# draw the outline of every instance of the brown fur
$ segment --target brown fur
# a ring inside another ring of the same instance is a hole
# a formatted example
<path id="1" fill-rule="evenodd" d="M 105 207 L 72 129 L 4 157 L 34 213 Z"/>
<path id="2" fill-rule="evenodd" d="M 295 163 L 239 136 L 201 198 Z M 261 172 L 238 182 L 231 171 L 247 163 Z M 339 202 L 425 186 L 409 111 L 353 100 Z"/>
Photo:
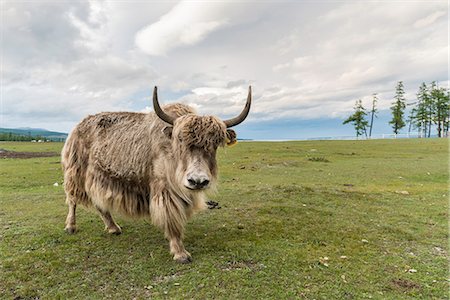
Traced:
<path id="1" fill-rule="evenodd" d="M 211 182 L 213 186 L 217 176 L 216 148 L 224 145 L 227 132 L 225 124 L 218 118 L 211 116 L 197 116 L 191 107 L 180 104 L 173 104 L 163 107 L 167 114 L 177 117 L 173 128 L 161 120 L 153 113 L 148 114 L 123 112 L 105 113 L 89 116 L 77 125 L 68 138 L 62 152 L 65 188 L 69 212 L 66 222 L 66 230 L 71 233 L 75 231 L 75 209 L 77 204 L 97 209 L 109 232 L 119 234 L 121 230 L 111 217 L 110 211 L 115 211 L 130 217 L 151 217 L 152 223 L 164 230 L 166 238 L 170 241 L 170 247 L 175 259 L 185 263 L 191 259 L 181 241 L 187 220 L 195 212 L 204 208 L 205 190 L 193 191 L 186 189 L 181 182 L 189 160 L 198 157 L 206 162 L 211 174 Z"/>

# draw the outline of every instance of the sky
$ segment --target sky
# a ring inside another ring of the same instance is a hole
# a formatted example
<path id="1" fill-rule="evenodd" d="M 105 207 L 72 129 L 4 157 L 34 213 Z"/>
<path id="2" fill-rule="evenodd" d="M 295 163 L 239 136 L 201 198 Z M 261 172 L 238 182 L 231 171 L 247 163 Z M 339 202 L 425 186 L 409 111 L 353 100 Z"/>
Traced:
<path id="1" fill-rule="evenodd" d="M 305 138 L 355 135 L 351 125 L 342 125 L 343 120 L 351 114 L 356 100 L 361 99 L 365 108 L 370 108 L 373 94 L 377 92 L 379 114 L 373 129 L 375 135 L 391 133 L 389 125 L 389 111 L 398 81 L 404 81 L 407 103 L 415 103 L 419 84 L 437 81 L 440 86 L 449 87 L 449 6 L 447 1 L 168 1 L 19 1 L 1 1 L 1 76 L 0 127 L 14 128 L 29 127 L 68 132 L 87 115 L 105 111 L 151 111 L 151 96 L 153 87 L 158 86 L 160 103 L 182 102 L 194 106 L 200 115 L 216 115 L 225 119 L 239 114 L 245 103 L 248 86 L 253 88 L 253 101 L 249 118 L 235 129 L 239 138 L 260 139 L 301 139 Z"/>

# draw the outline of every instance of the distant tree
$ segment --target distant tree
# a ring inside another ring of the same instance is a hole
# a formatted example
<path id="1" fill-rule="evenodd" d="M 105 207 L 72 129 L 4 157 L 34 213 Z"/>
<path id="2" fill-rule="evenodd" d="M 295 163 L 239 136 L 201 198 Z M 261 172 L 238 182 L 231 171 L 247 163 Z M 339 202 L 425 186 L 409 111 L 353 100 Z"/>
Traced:
<path id="1" fill-rule="evenodd" d="M 419 135 L 421 137 L 427 137 L 428 128 L 431 123 L 429 111 L 432 110 L 432 104 L 429 93 L 427 85 L 423 82 L 419 88 L 417 95 L 417 106 L 412 110 L 413 114 L 413 120 L 412 120 L 414 127 L 418 129 Z"/>
<path id="2" fill-rule="evenodd" d="M 48 140 L 49 138 L 39 135 L 34 136 L 29 133 L 24 135 L 22 134 L 15 134 L 11 132 L 0 132 L 0 141 L 25 141 L 40 140 L 38 139 L 44 140 Z M 51 140 L 55 140 L 52 138 L 49 139 Z M 65 139 L 61 140 L 64 141 L 64 140 Z"/>
<path id="3" fill-rule="evenodd" d="M 430 97 L 433 108 L 433 113 L 432 118 L 433 122 L 437 125 L 437 129 L 438 137 L 443 137 L 443 130 L 448 131 L 449 115 L 450 104 L 449 95 L 449 91 L 444 88 L 439 88 L 436 83 L 437 82 L 432 82 L 431 86 Z"/>
<path id="4" fill-rule="evenodd" d="M 405 95 L 404 88 L 402 81 L 399 81 L 396 88 L 396 94 L 394 98 L 395 99 L 391 107 L 392 116 L 393 116 L 391 121 L 388 123 L 392 125 L 392 126 L 394 134 L 397 135 L 404 126 L 405 128 L 404 114 L 405 106 L 406 108 L 404 93 Z"/>
<path id="5" fill-rule="evenodd" d="M 366 119 L 367 113 L 365 109 L 362 105 L 362 100 L 360 99 L 356 101 L 354 108 L 354 113 L 345 120 L 343 122 L 344 125 L 350 123 L 354 126 L 356 133 L 356 137 L 362 136 L 364 133 L 367 139 L 367 131 L 366 129 L 368 125 L 368 121 Z"/>
<path id="6" fill-rule="evenodd" d="M 448 136 L 450 124 L 450 89 L 447 89 L 447 93 L 446 94 L 448 106 L 447 112 L 447 116 L 444 122 L 444 129 L 446 134 L 444 135 L 447 136 Z"/>
<path id="7" fill-rule="evenodd" d="M 374 116 L 375 118 L 378 111 L 376 108 L 377 102 L 378 100 L 377 95 L 375 92 L 373 95 L 372 105 L 371 116 L 370 127 L 369 134 L 369 138 L 370 138 L 372 134 L 373 124 Z"/>
<path id="8" fill-rule="evenodd" d="M 412 126 L 417 127 L 413 124 L 415 123 L 415 108 L 413 108 L 412 110 L 411 108 L 409 115 L 407 119 L 408 127 L 408 136 L 411 133 L 411 129 L 414 127 Z M 410 104 L 408 105 L 412 105 L 414 104 Z"/>
<path id="9" fill-rule="evenodd" d="M 436 88 L 436 82 L 432 82 L 431 84 L 431 88 L 428 89 L 428 94 L 427 101 L 425 104 L 427 116 L 427 137 L 431 137 L 431 129 L 434 122 L 434 118 L 436 111 L 435 100 L 433 99 L 431 91 Z"/>

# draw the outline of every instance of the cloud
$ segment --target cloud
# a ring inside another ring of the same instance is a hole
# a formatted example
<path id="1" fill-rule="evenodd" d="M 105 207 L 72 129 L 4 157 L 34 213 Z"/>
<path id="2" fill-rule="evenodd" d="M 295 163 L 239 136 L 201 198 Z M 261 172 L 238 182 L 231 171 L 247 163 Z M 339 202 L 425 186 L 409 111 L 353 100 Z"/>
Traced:
<path id="1" fill-rule="evenodd" d="M 417 28 L 421 28 L 432 25 L 434 23 L 440 18 L 446 15 L 446 11 L 444 10 L 440 10 L 442 11 L 437 11 L 432 13 L 425 17 L 418 20 L 414 23 L 414 27 Z"/>
<path id="2" fill-rule="evenodd" d="M 289 114 L 295 114 L 296 108 L 288 103 L 301 105 L 303 99 L 307 99 L 321 109 L 313 111 L 310 115 L 314 117 L 340 115 L 340 107 L 324 105 L 331 98 L 345 108 L 344 112 L 350 112 L 353 101 L 375 92 L 387 97 L 392 97 L 387 91 L 393 91 L 397 81 L 401 80 L 405 81 L 409 94 L 417 88 L 421 81 L 438 80 L 445 77 L 448 48 L 446 34 L 447 30 L 442 13 L 443 4 L 423 5 L 423 3 L 393 4 L 352 4 L 344 4 L 323 12 L 314 25 L 314 30 L 320 34 L 308 40 L 308 46 L 302 42 L 291 44 L 290 53 L 299 52 L 304 54 L 300 56 L 292 57 L 287 61 L 273 65 L 272 70 L 281 77 L 285 77 L 284 91 L 293 90 L 295 94 L 288 98 L 280 98 L 289 109 Z M 277 47 L 282 45 L 287 39 L 301 41 L 307 36 L 296 29 L 280 39 L 281 43 L 274 43 Z M 294 85 L 286 85 L 288 76 L 293 78 L 296 85 L 304 88 L 295 90 Z M 380 101 L 380 108 L 389 108 L 389 102 Z M 286 54 L 285 48 L 276 49 L 280 55 Z M 308 97 L 312 93 L 316 93 L 314 98 Z"/>
<path id="3" fill-rule="evenodd" d="M 240 3 L 222 1 L 218 2 L 205 2 L 181 1 L 172 8 L 168 13 L 164 15 L 157 21 L 141 29 L 135 36 L 135 42 L 138 48 L 145 53 L 150 55 L 157 56 L 165 55 L 173 49 L 180 47 L 193 45 L 201 42 L 214 32 L 223 28 L 236 25 L 254 20 L 255 16 L 246 16 L 246 8 L 251 6 L 252 3 L 244 1 Z"/>
<path id="4" fill-rule="evenodd" d="M 111 50 L 115 40 L 111 38 L 110 22 L 107 16 L 110 8 L 103 2 L 90 1 L 68 5 L 59 3 L 23 3 L 5 4 L 4 21 L 6 25 L 2 28 L 4 37 L 2 97 L 2 126 L 19 127 L 25 124 L 59 130 L 67 130 L 86 115 L 106 110 L 128 110 L 130 99 L 138 91 L 149 87 L 156 76 L 153 67 L 147 62 L 143 62 L 131 52 L 119 55 Z"/>
<path id="5" fill-rule="evenodd" d="M 73 41 L 78 37 L 78 30 L 66 19 L 69 13 L 75 16 L 84 15 L 87 7 L 83 4 L 79 3 L 72 3 L 66 6 L 56 2 L 51 2 L 43 4 L 37 3 L 21 3 L 5 2 L 2 8 L 2 32 L 3 36 L 2 51 L 3 56 L 8 63 L 15 63 L 24 67 L 28 67 L 37 64 L 58 62 L 62 62 L 80 57 L 80 53 L 73 46 Z"/>
<path id="6" fill-rule="evenodd" d="M 201 41 L 209 34 L 221 27 L 225 26 L 228 22 L 225 16 L 220 16 L 221 9 L 227 6 L 225 3 L 213 4 L 204 4 L 200 5 L 194 2 L 184 1 L 175 6 L 170 12 L 160 18 L 160 20 L 144 28 L 137 33 L 135 38 L 136 44 L 141 50 L 150 55 L 164 55 L 173 48 L 188 45 L 192 45 Z"/>

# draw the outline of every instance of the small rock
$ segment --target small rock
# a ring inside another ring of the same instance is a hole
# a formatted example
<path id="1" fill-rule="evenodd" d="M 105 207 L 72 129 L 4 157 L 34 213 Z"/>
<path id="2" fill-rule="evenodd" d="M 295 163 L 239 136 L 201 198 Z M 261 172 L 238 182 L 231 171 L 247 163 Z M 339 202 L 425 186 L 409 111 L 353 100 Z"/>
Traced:
<path id="1" fill-rule="evenodd" d="M 174 286 L 180 286 L 180 283 L 174 283 Z"/>
<path id="2" fill-rule="evenodd" d="M 148 285 L 148 286 L 143 287 L 148 290 L 153 289 L 153 286 L 152 285 Z"/>
<path id="3" fill-rule="evenodd" d="M 340 256 L 341 259 L 347 259 L 347 256 L 341 255 L 343 256 Z"/>
<path id="4" fill-rule="evenodd" d="M 56 187 L 59 186 L 58 182 L 56 182 L 52 185 Z"/>
<path id="5" fill-rule="evenodd" d="M 327 257 L 320 257 L 319 259 L 319 263 L 326 267 L 329 267 L 329 263 L 328 265 L 329 258 Z"/>
<path id="6" fill-rule="evenodd" d="M 443 253 L 445 251 L 440 247 L 436 246 L 432 248 L 434 249 L 434 250 L 439 253 Z"/>
<path id="7" fill-rule="evenodd" d="M 395 193 L 405 195 L 409 195 L 409 192 L 404 190 L 400 191 L 395 191 Z"/>
<path id="8" fill-rule="evenodd" d="M 408 272 L 411 273 L 415 273 L 418 271 L 415 269 L 409 269 Z"/>
<path id="9" fill-rule="evenodd" d="M 370 242 L 366 239 L 362 239 L 361 242 L 364 243 L 368 243 Z"/>
<path id="10" fill-rule="evenodd" d="M 238 224 L 237 227 L 239 229 L 244 229 L 244 225 L 242 224 Z"/>

